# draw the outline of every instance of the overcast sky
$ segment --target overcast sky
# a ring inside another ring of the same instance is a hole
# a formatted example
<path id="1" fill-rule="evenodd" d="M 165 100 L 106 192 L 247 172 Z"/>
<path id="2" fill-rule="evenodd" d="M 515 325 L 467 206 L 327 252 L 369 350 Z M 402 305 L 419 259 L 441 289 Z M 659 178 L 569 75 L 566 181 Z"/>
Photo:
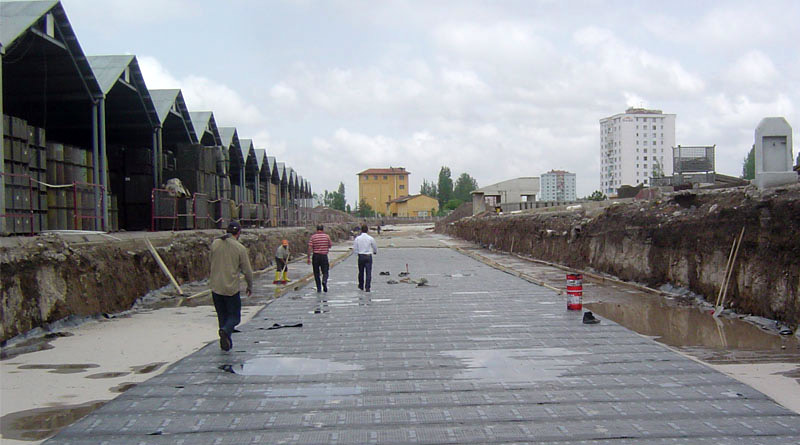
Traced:
<path id="1" fill-rule="evenodd" d="M 764 116 L 784 116 L 793 127 L 795 141 L 799 141 L 800 57 L 800 1 L 682 1 L 660 2 L 616 1 L 488 1 L 134 0 L 61 0 L 86 55 L 135 53 L 150 88 L 181 88 L 190 111 L 213 110 L 219 126 L 237 126 L 239 134 L 290 165 L 311 182 L 315 192 L 334 190 L 344 181 L 348 203 L 356 204 L 358 172 L 371 167 L 404 167 L 411 172 L 411 192 L 418 193 L 423 179 L 436 181 L 441 165 L 450 167 L 454 178 L 466 171 L 482 186 L 519 176 L 538 176 L 554 168 L 576 172 L 579 198 L 599 189 L 600 151 L 600 119 L 623 111 L 629 106 L 642 106 L 676 114 L 676 142 L 683 145 L 716 145 L 718 172 L 740 176 L 742 160 L 753 143 L 755 127 Z"/>

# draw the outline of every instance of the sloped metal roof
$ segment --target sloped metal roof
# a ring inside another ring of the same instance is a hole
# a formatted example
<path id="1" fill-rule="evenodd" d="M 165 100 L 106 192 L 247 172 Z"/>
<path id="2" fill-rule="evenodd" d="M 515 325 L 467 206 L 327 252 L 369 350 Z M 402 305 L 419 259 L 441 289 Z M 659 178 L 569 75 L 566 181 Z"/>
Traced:
<path id="1" fill-rule="evenodd" d="M 128 67 L 134 58 L 134 55 L 105 55 L 103 56 L 88 56 L 87 58 L 98 82 L 104 94 L 108 94 L 120 77 L 126 67 Z"/>
<path id="2" fill-rule="evenodd" d="M 81 81 L 91 99 L 95 101 L 102 98 L 103 93 L 85 56 L 64 9 L 60 2 L 55 0 L 38 1 L 0 2 L 0 45 L 7 55 L 13 54 L 15 44 L 25 42 L 25 37 L 36 33 L 40 38 L 53 42 L 53 46 L 63 46 L 72 61 L 62 60 L 52 60 L 57 64 L 74 66 L 80 75 Z M 33 28 L 47 13 L 52 13 L 54 20 L 55 37 L 49 37 L 44 29 Z"/>
<path id="3" fill-rule="evenodd" d="M 151 123 L 154 127 L 159 125 L 160 121 L 157 112 L 146 85 L 137 60 L 134 55 L 103 55 L 101 56 L 89 56 L 87 59 L 98 82 L 104 95 L 108 95 L 115 86 L 119 82 L 132 88 L 137 91 L 143 103 Z M 130 81 L 124 79 L 123 75 L 126 69 L 128 69 Z"/>
<path id="4" fill-rule="evenodd" d="M 4 47 L 8 47 L 23 34 L 43 16 L 61 2 L 55 0 L 47 1 L 31 1 L 9 2 L 0 2 L 0 35 L 0 44 Z"/>
<path id="5" fill-rule="evenodd" d="M 254 152 L 255 150 L 256 159 L 259 172 L 261 172 L 265 163 L 266 157 L 266 149 L 255 149 Z"/>
<path id="6" fill-rule="evenodd" d="M 216 124 L 212 111 L 193 111 L 189 113 L 191 122 L 196 134 L 198 141 L 202 143 L 203 135 L 204 133 L 209 132 L 215 140 L 215 145 L 223 145 L 220 131 Z"/>
<path id="7" fill-rule="evenodd" d="M 251 151 L 255 149 L 251 139 L 243 139 L 239 138 L 239 147 L 242 153 L 242 157 L 246 162 L 248 159 Z"/>
<path id="8" fill-rule="evenodd" d="M 285 163 L 281 162 L 277 162 L 278 176 L 280 180 L 282 183 L 286 181 L 287 181 L 286 174 L 286 168 Z"/>
<path id="9" fill-rule="evenodd" d="M 193 125 L 190 114 L 184 100 L 180 89 L 151 89 L 149 92 L 157 113 L 160 124 L 164 125 L 168 116 L 172 114 L 180 118 L 184 122 L 188 134 L 193 143 L 200 142 Z"/>

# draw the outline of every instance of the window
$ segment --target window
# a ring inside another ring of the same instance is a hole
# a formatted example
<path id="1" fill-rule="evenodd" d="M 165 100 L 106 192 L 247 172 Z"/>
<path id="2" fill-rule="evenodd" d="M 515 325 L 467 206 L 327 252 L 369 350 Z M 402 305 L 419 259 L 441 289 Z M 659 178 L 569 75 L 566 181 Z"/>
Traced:
<path id="1" fill-rule="evenodd" d="M 367 175 L 365 175 L 364 178 L 365 181 L 369 179 L 369 176 Z"/>
<path id="2" fill-rule="evenodd" d="M 373 175 L 373 179 L 376 180 L 378 179 L 378 176 L 377 175 Z"/>
<path id="3" fill-rule="evenodd" d="M 644 156 L 643 159 L 644 160 L 646 161 L 647 160 L 647 156 Z"/>
<path id="4" fill-rule="evenodd" d="M 643 150 L 644 153 L 647 153 L 647 149 L 645 147 Z"/>
<path id="5" fill-rule="evenodd" d="M 398 188 L 402 190 L 403 188 L 404 190 L 404 185 L 400 184 Z"/>
<path id="6" fill-rule="evenodd" d="M 658 126 L 654 125 L 652 127 L 653 130 L 656 130 L 656 127 Z"/>
<path id="7" fill-rule="evenodd" d="M 401 182 L 405 180 L 405 176 L 402 176 L 402 174 L 399 178 L 399 179 Z"/>
<path id="8" fill-rule="evenodd" d="M 383 175 L 383 180 L 387 180 L 387 178 L 388 180 L 387 175 Z"/>

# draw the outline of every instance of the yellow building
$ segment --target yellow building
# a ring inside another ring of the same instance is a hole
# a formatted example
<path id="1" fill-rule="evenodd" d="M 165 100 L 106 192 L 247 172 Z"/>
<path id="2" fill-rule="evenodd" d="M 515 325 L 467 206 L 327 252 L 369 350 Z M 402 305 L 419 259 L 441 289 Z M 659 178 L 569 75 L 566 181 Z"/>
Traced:
<path id="1" fill-rule="evenodd" d="M 375 211 L 389 216 L 389 203 L 394 200 L 400 197 L 409 195 L 409 172 L 402 168 L 390 168 L 386 169 L 375 168 L 368 169 L 357 174 L 359 179 L 359 205 L 363 200 L 367 204 Z"/>
<path id="2" fill-rule="evenodd" d="M 432 216 L 438 211 L 439 205 L 438 200 L 434 198 L 420 194 L 419 195 L 405 196 L 395 199 L 389 203 L 389 208 L 388 215 L 403 217 L 427 217 Z"/>

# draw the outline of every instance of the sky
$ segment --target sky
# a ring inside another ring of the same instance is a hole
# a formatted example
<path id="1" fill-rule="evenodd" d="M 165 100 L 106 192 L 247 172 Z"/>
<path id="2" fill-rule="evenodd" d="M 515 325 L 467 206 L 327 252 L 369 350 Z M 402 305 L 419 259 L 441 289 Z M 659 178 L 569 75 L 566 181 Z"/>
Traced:
<path id="1" fill-rule="evenodd" d="M 578 198 L 600 189 L 600 119 L 619 113 L 631 106 L 659 109 L 676 115 L 676 143 L 682 145 L 716 145 L 717 172 L 738 176 L 761 118 L 782 115 L 793 128 L 793 141 L 800 141 L 800 53 L 800 1 L 675 1 L 667 2 L 522 0 L 518 1 L 280 0 L 61 0 L 86 55 L 136 54 L 149 88 L 181 88 L 190 111 L 212 110 L 219 126 L 237 126 L 239 138 L 249 138 L 310 181 L 314 192 L 333 191 L 344 182 L 348 204 L 357 202 L 357 173 L 368 168 L 405 167 L 410 173 L 410 192 L 418 193 L 423 180 L 436 181 L 442 165 L 450 168 L 453 179 L 466 172 L 482 186 L 521 176 L 538 176 L 555 168 L 576 173 Z"/>

